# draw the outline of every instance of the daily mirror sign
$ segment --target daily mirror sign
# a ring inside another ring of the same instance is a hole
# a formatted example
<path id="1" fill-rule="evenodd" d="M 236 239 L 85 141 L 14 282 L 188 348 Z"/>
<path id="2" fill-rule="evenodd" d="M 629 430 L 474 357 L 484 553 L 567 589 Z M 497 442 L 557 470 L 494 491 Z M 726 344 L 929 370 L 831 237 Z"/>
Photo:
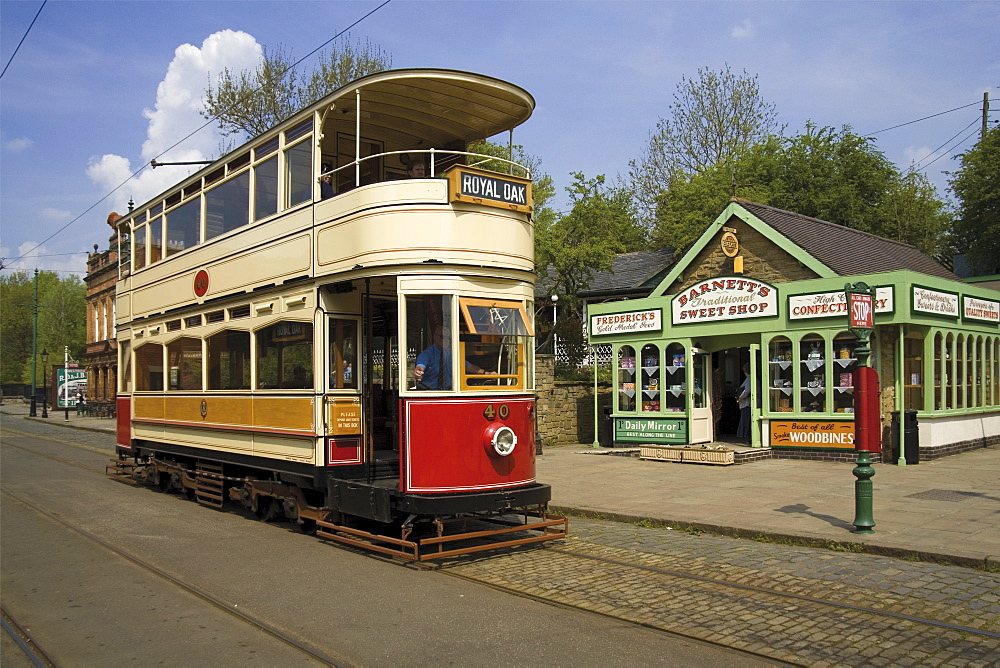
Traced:
<path id="1" fill-rule="evenodd" d="M 660 331 L 662 327 L 661 309 L 646 310 L 612 314 L 596 315 L 591 316 L 591 335 L 603 335 L 638 332 Z"/>
<path id="2" fill-rule="evenodd" d="M 777 304 L 778 291 L 772 285 L 743 278 L 722 277 L 703 281 L 687 288 L 672 299 L 672 324 L 702 323 L 723 320 L 753 318 L 778 315 Z"/>

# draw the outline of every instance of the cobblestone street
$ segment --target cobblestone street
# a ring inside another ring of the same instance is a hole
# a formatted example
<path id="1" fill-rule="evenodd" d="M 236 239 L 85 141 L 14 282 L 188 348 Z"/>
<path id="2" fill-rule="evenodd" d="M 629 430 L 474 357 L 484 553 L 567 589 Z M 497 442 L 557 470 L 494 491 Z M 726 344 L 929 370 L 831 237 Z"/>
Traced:
<path id="1" fill-rule="evenodd" d="M 571 519 L 571 536 L 553 547 L 490 557 L 447 567 L 450 571 L 514 591 L 791 662 L 812 665 L 925 665 L 988 666 L 1000 663 L 1000 575 L 969 569 L 876 556 L 687 533 L 615 522 Z"/>

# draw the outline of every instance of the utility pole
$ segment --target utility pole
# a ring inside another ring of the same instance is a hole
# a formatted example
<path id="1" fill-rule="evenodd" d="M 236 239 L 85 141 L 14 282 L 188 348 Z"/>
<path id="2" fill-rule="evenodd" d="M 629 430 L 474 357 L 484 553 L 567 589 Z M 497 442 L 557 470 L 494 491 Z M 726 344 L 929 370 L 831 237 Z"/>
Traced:
<path id="1" fill-rule="evenodd" d="M 985 139 L 988 128 L 989 104 L 989 91 L 983 93 L 982 119 L 981 134 L 981 139 Z"/>
<path id="2" fill-rule="evenodd" d="M 33 328 L 32 351 L 31 398 L 29 416 L 33 417 L 37 417 L 36 397 L 37 353 L 37 342 L 38 310 L 39 306 L 38 301 L 38 269 L 34 269 L 34 298 L 32 306 L 33 310 Z"/>

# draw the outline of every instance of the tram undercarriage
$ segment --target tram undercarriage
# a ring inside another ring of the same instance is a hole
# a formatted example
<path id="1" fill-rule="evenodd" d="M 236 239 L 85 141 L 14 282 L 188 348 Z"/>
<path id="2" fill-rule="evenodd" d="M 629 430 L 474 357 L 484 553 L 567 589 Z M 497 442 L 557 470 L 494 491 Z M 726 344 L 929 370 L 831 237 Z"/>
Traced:
<path id="1" fill-rule="evenodd" d="M 547 513 L 549 494 L 548 485 L 534 484 L 515 489 L 444 495 L 419 495 L 402 493 L 390 486 L 390 480 L 361 481 L 329 477 L 325 489 L 305 488 L 290 482 L 262 479 L 253 475 L 266 472 L 233 465 L 229 471 L 222 462 L 150 456 L 144 459 L 113 459 L 106 467 L 107 476 L 130 483 L 157 487 L 165 492 L 182 493 L 203 505 L 222 509 L 227 497 L 264 521 L 288 521 L 324 539 L 409 560 L 423 561 L 545 541 L 567 536 L 568 518 Z"/>

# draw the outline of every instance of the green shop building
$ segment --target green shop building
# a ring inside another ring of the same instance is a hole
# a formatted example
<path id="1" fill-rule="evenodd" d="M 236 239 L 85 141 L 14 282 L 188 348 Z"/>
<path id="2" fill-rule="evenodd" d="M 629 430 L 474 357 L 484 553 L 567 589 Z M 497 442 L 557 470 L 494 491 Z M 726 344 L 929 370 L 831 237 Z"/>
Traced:
<path id="1" fill-rule="evenodd" d="M 849 330 L 844 285 L 862 283 L 874 288 L 874 326 L 869 363 L 879 373 L 883 462 L 912 463 L 1000 443 L 1000 290 L 965 282 L 932 258 L 910 246 L 853 229 L 736 198 L 683 255 L 656 275 L 653 289 L 637 299 L 625 291 L 587 294 L 589 343 L 610 346 L 613 383 L 610 438 L 619 446 L 643 446 L 666 451 L 668 446 L 738 442 L 740 388 L 749 375 L 749 430 L 744 443 L 772 456 L 853 461 L 854 440 L 852 372 L 857 368 L 856 337 Z"/>

